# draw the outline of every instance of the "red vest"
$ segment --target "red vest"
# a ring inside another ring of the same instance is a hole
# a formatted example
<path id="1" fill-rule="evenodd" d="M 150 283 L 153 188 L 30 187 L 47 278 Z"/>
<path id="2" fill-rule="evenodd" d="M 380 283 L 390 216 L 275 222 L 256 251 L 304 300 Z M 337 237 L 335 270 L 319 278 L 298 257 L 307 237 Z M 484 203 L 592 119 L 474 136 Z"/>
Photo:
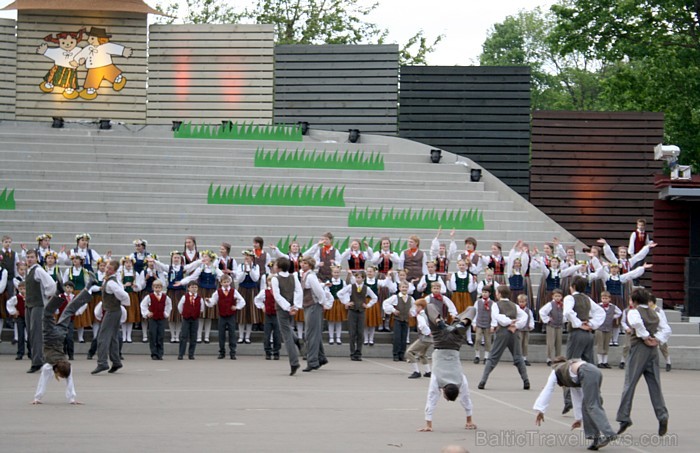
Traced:
<path id="1" fill-rule="evenodd" d="M 183 307 L 182 316 L 185 319 L 191 320 L 198 319 L 200 315 L 201 311 L 201 297 L 197 295 L 193 299 L 189 293 L 185 294 L 185 299 Z"/>
<path id="2" fill-rule="evenodd" d="M 270 316 L 276 315 L 276 306 L 274 296 L 272 290 L 266 288 L 265 293 L 265 314 Z"/>
<path id="3" fill-rule="evenodd" d="M 235 307 L 234 288 L 229 289 L 228 295 L 225 295 L 224 291 L 220 288 L 217 290 L 218 296 L 218 301 L 219 313 L 221 317 L 227 317 L 231 316 L 235 314 Z"/>
<path id="4" fill-rule="evenodd" d="M 164 309 L 165 309 L 167 295 L 165 293 L 161 293 L 160 299 L 153 293 L 149 294 L 150 300 L 150 304 L 149 311 L 153 314 L 152 319 L 157 320 L 161 320 L 165 319 Z"/>
<path id="5" fill-rule="evenodd" d="M 647 233 L 646 231 L 640 234 L 638 230 L 635 230 L 634 245 L 634 252 L 635 254 L 639 252 L 646 244 Z"/>
<path id="6" fill-rule="evenodd" d="M 16 309 L 18 313 L 18 317 L 23 318 L 25 317 L 25 302 L 24 298 L 19 292 L 16 296 L 17 300 Z"/>

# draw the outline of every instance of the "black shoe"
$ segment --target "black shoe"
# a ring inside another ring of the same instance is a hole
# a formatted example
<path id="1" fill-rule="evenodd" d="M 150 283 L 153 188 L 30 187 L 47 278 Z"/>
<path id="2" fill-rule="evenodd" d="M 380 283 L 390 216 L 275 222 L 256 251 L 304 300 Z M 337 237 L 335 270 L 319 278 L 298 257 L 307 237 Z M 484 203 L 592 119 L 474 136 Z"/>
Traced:
<path id="1" fill-rule="evenodd" d="M 158 360 L 158 357 L 155 355 L 151 355 L 151 359 L 154 360 Z"/>
<path id="2" fill-rule="evenodd" d="M 472 341 L 467 341 L 467 344 L 470 346 L 474 346 L 474 342 Z"/>
<path id="3" fill-rule="evenodd" d="M 225 355 L 223 353 L 219 353 L 217 357 L 217 359 L 224 359 Z"/>
<path id="4" fill-rule="evenodd" d="M 205 339 L 204 342 L 206 344 L 210 344 L 210 340 L 209 339 Z"/>
<path id="5" fill-rule="evenodd" d="M 669 363 L 667 364 L 666 365 L 666 372 L 670 372 L 672 368 L 672 367 L 670 363 Z"/>
<path id="6" fill-rule="evenodd" d="M 183 356 L 179 355 L 177 359 L 179 360 L 183 360 Z"/>
<path id="7" fill-rule="evenodd" d="M 565 404 L 564 409 L 562 411 L 562 415 L 564 415 L 571 411 L 572 407 L 572 405 L 570 404 Z"/>
<path id="8" fill-rule="evenodd" d="M 479 364 L 480 361 L 479 357 L 475 357 L 473 361 L 474 364 Z"/>
<path id="9" fill-rule="evenodd" d="M 659 422 L 658 436 L 663 436 L 667 433 L 668 427 L 668 420 L 663 420 Z"/>
<path id="10" fill-rule="evenodd" d="M 628 428 L 632 426 L 633 423 L 630 421 L 623 421 L 625 422 L 620 422 L 620 424 L 619 428 L 617 432 L 617 435 L 620 435 L 625 432 Z"/>
<path id="11" fill-rule="evenodd" d="M 317 370 L 321 367 L 319 366 L 314 366 L 306 365 L 308 366 L 301 371 L 305 372 L 309 372 L 315 370 Z"/>
<path id="12" fill-rule="evenodd" d="M 415 372 L 415 371 L 407 378 L 412 379 L 416 379 L 421 377 L 421 374 L 419 372 Z"/>
<path id="13" fill-rule="evenodd" d="M 18 355 L 19 356 L 16 356 L 15 360 L 22 360 L 23 357 Z"/>
<path id="14" fill-rule="evenodd" d="M 42 366 L 31 366 L 27 373 L 34 373 L 39 370 L 40 370 Z"/>
<path id="15" fill-rule="evenodd" d="M 195 357 L 193 356 L 188 356 L 188 359 L 191 360 L 195 360 Z"/>
<path id="16" fill-rule="evenodd" d="M 426 372 L 423 374 L 423 378 L 424 377 L 430 378 L 432 375 L 432 373 L 430 372 Z"/>
<path id="17" fill-rule="evenodd" d="M 598 449 L 602 448 L 606 446 L 611 442 L 617 438 L 616 434 L 611 436 L 603 436 L 598 439 L 598 443 L 597 445 Z"/>
<path id="18" fill-rule="evenodd" d="M 273 360 L 279 360 L 280 358 L 280 356 L 278 355 L 274 355 L 273 358 Z"/>
<path id="19" fill-rule="evenodd" d="M 483 390 L 485 387 L 485 383 L 486 382 L 482 381 L 478 384 L 478 389 Z"/>
<path id="20" fill-rule="evenodd" d="M 524 363 L 526 366 L 531 366 L 530 362 L 527 360 L 525 360 Z"/>
<path id="21" fill-rule="evenodd" d="M 93 375 L 100 373 L 109 369 L 107 366 L 99 366 L 99 365 L 90 373 Z"/>
<path id="22" fill-rule="evenodd" d="M 620 362 L 618 366 L 620 370 L 621 369 L 624 370 L 625 368 L 625 364 L 624 362 Z"/>
<path id="23" fill-rule="evenodd" d="M 271 360 L 272 358 L 273 357 L 269 354 L 266 354 L 265 359 L 267 360 Z"/>
<path id="24" fill-rule="evenodd" d="M 14 338 L 11 342 L 12 345 L 16 345 L 17 344 L 17 340 L 14 340 Z"/>
<path id="25" fill-rule="evenodd" d="M 112 365 L 112 366 L 108 371 L 108 373 L 112 374 L 114 373 L 123 367 L 124 366 L 120 364 L 118 365 Z"/>
<path id="26" fill-rule="evenodd" d="M 300 365 L 292 365 L 291 368 L 290 376 L 291 376 L 295 375 L 297 371 L 300 367 Z"/>
<path id="27" fill-rule="evenodd" d="M 237 360 L 237 359 L 235 354 L 230 356 L 230 360 Z"/>
<path id="28" fill-rule="evenodd" d="M 321 359 L 323 360 L 319 360 L 319 368 L 329 363 L 327 359 Z"/>
<path id="29" fill-rule="evenodd" d="M 394 362 L 398 362 L 399 360 L 399 358 L 398 357 L 394 357 L 393 360 Z"/>
<path id="30" fill-rule="evenodd" d="M 595 451 L 599 450 L 599 441 L 597 437 L 595 439 L 594 437 L 592 444 L 586 448 L 588 449 L 586 450 Z"/>
<path id="31" fill-rule="evenodd" d="M 603 364 L 601 363 L 600 362 L 597 366 L 597 368 L 601 369 L 605 368 Z"/>
<path id="32" fill-rule="evenodd" d="M 80 340 L 79 343 L 85 343 L 85 340 Z"/>
<path id="33" fill-rule="evenodd" d="M 245 339 L 244 342 L 246 344 L 251 344 L 251 340 L 248 338 L 249 339 Z"/>
<path id="34" fill-rule="evenodd" d="M 547 366 L 550 367 L 551 367 L 552 363 L 552 361 L 548 359 L 546 362 Z"/>
<path id="35" fill-rule="evenodd" d="M 93 359 L 93 355 L 92 354 L 88 354 L 87 356 L 87 360 L 91 360 Z"/>
<path id="36" fill-rule="evenodd" d="M 523 383 L 523 389 L 525 390 L 529 390 L 530 388 L 530 384 L 529 380 L 525 380 Z"/>

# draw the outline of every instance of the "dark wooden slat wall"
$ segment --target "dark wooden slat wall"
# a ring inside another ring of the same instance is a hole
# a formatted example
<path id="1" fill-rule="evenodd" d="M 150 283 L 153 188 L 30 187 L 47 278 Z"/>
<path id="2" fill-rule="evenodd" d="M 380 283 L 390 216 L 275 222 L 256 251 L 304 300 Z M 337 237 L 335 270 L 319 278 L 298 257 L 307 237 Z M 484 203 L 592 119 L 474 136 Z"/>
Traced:
<path id="1" fill-rule="evenodd" d="M 683 305 L 685 297 L 685 288 L 684 281 L 685 261 L 689 254 L 689 232 L 690 224 L 689 209 L 693 206 L 687 203 L 662 200 L 655 200 L 653 206 L 654 224 L 656 228 L 654 239 L 659 245 L 655 248 L 653 261 L 654 265 L 652 276 L 652 288 L 656 296 L 664 299 L 664 304 L 668 306 Z"/>
<path id="2" fill-rule="evenodd" d="M 654 184 L 654 175 L 661 172 L 663 163 L 654 160 L 653 147 L 663 141 L 664 118 L 662 113 L 634 112 L 596 112 L 534 111 L 532 121 L 532 147 L 530 201 L 586 244 L 592 245 L 603 236 L 613 248 L 628 244 L 630 234 L 636 228 L 636 218 L 646 218 L 648 230 L 654 239 L 654 202 L 659 196 Z"/>
<path id="3" fill-rule="evenodd" d="M 467 157 L 477 162 L 527 199 L 529 192 L 530 93 L 530 67 L 473 67 L 401 66 L 399 133 L 401 137 L 417 141 Z"/>
<path id="4" fill-rule="evenodd" d="M 274 122 L 291 124 L 301 121 L 308 121 L 312 128 L 340 131 L 357 128 L 362 132 L 397 135 L 398 85 L 399 66 L 397 45 L 280 45 L 275 47 L 275 79 Z"/>

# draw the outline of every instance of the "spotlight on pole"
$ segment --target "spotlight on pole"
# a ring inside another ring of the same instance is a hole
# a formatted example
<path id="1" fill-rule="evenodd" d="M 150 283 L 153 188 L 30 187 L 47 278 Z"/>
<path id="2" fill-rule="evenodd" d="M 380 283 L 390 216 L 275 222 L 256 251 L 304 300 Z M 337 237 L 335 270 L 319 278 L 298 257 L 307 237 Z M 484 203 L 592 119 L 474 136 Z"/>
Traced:
<path id="1" fill-rule="evenodd" d="M 356 143 L 359 141 L 360 137 L 360 130 L 358 129 L 349 129 L 349 134 L 348 139 L 350 143 Z"/>
<path id="2" fill-rule="evenodd" d="M 305 121 L 301 121 L 297 122 L 297 124 L 300 128 L 302 133 L 304 136 L 308 135 L 309 127 L 309 122 Z"/>
<path id="3" fill-rule="evenodd" d="M 430 152 L 430 158 L 432 163 L 439 163 L 442 157 L 442 151 L 438 149 L 431 149 Z"/>
<path id="4" fill-rule="evenodd" d="M 173 122 L 172 120 L 172 126 L 171 130 L 174 131 L 178 131 L 181 126 L 183 122 L 178 120 L 174 120 Z"/>
<path id="5" fill-rule="evenodd" d="M 111 129 L 112 125 L 111 124 L 111 120 L 107 119 L 100 119 L 99 122 L 99 129 L 102 130 L 107 130 Z"/>
<path id="6" fill-rule="evenodd" d="M 64 126 L 64 119 L 61 117 L 53 117 L 52 120 L 53 120 L 51 128 L 63 128 Z"/>

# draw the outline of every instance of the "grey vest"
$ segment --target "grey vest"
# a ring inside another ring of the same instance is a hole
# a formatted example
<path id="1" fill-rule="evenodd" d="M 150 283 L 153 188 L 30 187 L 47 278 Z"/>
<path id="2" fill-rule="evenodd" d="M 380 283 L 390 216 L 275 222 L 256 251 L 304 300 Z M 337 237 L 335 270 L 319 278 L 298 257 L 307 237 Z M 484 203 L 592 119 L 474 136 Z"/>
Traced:
<path id="1" fill-rule="evenodd" d="M 550 320 L 549 326 L 553 328 L 563 328 L 563 303 L 561 309 L 556 302 L 550 301 L 551 309 L 549 314 Z"/>
<path id="2" fill-rule="evenodd" d="M 658 330 L 660 320 L 657 313 L 649 307 L 638 306 L 637 310 L 641 318 L 646 329 L 651 336 L 654 336 Z M 630 345 L 635 345 L 643 342 L 644 341 L 636 336 L 636 332 L 633 328 L 633 332 L 630 339 Z"/>
<path id="3" fill-rule="evenodd" d="M 113 275 L 106 279 L 102 286 L 102 290 L 103 308 L 105 312 L 113 312 L 120 311 L 121 302 L 119 300 L 116 295 L 106 292 L 106 286 L 109 281 L 116 281 L 116 275 Z"/>
<path id="4" fill-rule="evenodd" d="M 598 330 L 602 332 L 611 332 L 613 325 L 615 310 L 616 306 L 610 303 L 606 310 L 601 304 L 601 308 L 603 308 L 606 314 L 604 321 Z"/>
<path id="5" fill-rule="evenodd" d="M 578 294 L 573 295 L 574 301 L 573 311 L 575 312 L 579 320 L 582 322 L 588 321 L 590 318 L 591 303 L 589 298 L 586 295 L 578 293 Z"/>
<path id="6" fill-rule="evenodd" d="M 512 320 L 515 320 L 517 317 L 517 308 L 516 304 L 507 299 L 503 299 L 496 302 L 498 306 L 500 314 L 503 314 Z"/>
<path id="7" fill-rule="evenodd" d="M 405 303 L 403 299 L 398 293 L 397 295 L 398 302 L 396 306 L 396 310 L 399 311 L 399 315 L 394 318 L 400 320 L 398 321 L 408 322 L 410 314 L 410 308 L 413 302 L 413 298 L 407 295 Z"/>
<path id="8" fill-rule="evenodd" d="M 278 283 L 280 294 L 283 297 L 293 306 L 294 298 L 294 293 L 295 285 L 293 273 L 285 277 L 278 275 L 277 276 Z"/>
<path id="9" fill-rule="evenodd" d="M 569 368 L 573 363 L 579 360 L 569 360 L 565 362 L 558 365 L 555 369 L 555 374 L 557 379 L 557 383 L 561 386 L 570 388 L 571 387 L 581 387 L 580 382 L 574 382 L 569 373 Z"/>
<path id="10" fill-rule="evenodd" d="M 491 306 L 494 302 L 490 299 L 488 300 L 489 304 L 489 310 L 486 310 L 485 305 L 484 299 L 482 298 L 477 301 L 477 307 L 478 313 L 476 321 L 476 327 L 483 329 L 489 328 L 491 323 Z"/>
<path id="11" fill-rule="evenodd" d="M 26 287 L 25 307 L 32 308 L 43 307 L 43 300 L 42 287 L 40 282 L 35 280 L 35 273 L 38 265 L 33 267 L 28 273 L 25 281 Z"/>

